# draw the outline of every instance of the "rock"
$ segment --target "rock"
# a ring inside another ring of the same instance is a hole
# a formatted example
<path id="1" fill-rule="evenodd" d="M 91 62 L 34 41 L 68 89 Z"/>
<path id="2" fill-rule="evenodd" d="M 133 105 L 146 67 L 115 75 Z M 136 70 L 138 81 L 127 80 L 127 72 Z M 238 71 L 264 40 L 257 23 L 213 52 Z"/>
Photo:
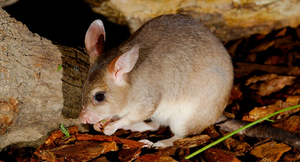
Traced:
<path id="1" fill-rule="evenodd" d="M 272 31 L 272 30 L 282 28 L 287 26 L 296 27 L 300 24 L 300 2 L 291 0 L 281 1 L 268 0 L 246 1 L 241 0 L 229 1 L 231 0 L 223 1 L 217 1 L 187 0 L 183 1 L 179 0 L 167 1 L 122 0 L 108 0 L 104 1 L 94 0 L 85 0 L 86 3 L 90 4 L 93 11 L 107 17 L 112 22 L 122 25 L 127 25 L 132 33 L 138 29 L 143 24 L 150 19 L 163 14 L 178 13 L 190 15 L 202 21 L 205 25 L 209 27 L 212 32 L 223 41 L 233 40 L 242 37 L 247 37 L 253 34 L 266 34 Z"/>

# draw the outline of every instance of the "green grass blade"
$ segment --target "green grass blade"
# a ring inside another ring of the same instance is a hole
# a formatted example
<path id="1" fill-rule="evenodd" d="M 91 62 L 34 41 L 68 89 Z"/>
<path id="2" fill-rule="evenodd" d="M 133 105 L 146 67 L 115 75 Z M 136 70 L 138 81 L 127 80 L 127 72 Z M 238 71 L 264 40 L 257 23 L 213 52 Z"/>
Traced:
<path id="1" fill-rule="evenodd" d="M 60 125 L 60 130 L 68 137 L 70 137 L 70 135 L 68 131 L 62 123 Z"/>
<path id="2" fill-rule="evenodd" d="M 248 124 L 243 127 L 242 127 L 239 129 L 235 130 L 235 131 L 230 133 L 214 142 L 200 149 L 189 155 L 185 157 L 185 159 L 189 159 L 204 151 L 209 148 L 217 144 L 234 135 L 241 131 L 250 127 L 256 124 L 268 119 L 269 118 L 282 112 L 294 109 L 300 107 L 300 105 L 295 105 L 297 106 L 294 106 L 280 110 L 264 117 Z"/>
<path id="3" fill-rule="evenodd" d="M 58 66 L 57 72 L 61 70 L 62 66 L 60 63 Z"/>

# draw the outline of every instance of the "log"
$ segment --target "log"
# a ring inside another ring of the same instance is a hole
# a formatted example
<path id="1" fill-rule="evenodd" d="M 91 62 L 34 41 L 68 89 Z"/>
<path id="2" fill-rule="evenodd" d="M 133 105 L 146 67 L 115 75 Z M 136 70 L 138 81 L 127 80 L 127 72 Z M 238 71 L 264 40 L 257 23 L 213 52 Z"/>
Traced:
<path id="1" fill-rule="evenodd" d="M 17 0 L 0 0 L 0 7 L 3 7 L 1 8 L 9 6 L 19 1 Z"/>
<path id="2" fill-rule="evenodd" d="M 190 15 L 200 20 L 219 38 L 223 41 L 227 41 L 249 36 L 255 34 L 267 34 L 273 30 L 279 29 L 287 26 L 296 27 L 300 24 L 300 1 L 286 0 L 282 1 L 272 0 L 263 0 L 249 1 L 239 0 L 231 1 L 233 0 L 214 1 L 192 0 L 153 1 L 137 0 L 107 0 L 103 1 L 95 0 L 85 0 L 85 2 L 89 4 L 94 12 L 101 14 L 108 18 L 108 20 L 121 25 L 127 25 L 130 29 L 131 33 L 135 31 L 143 24 L 151 18 L 164 14 L 177 13 Z"/>
<path id="3" fill-rule="evenodd" d="M 4 148 L 9 147 L 40 146 L 50 131 L 58 128 L 60 123 L 64 123 L 65 126 L 78 125 L 83 130 L 79 121 L 76 119 L 81 109 L 81 89 L 89 66 L 87 54 L 80 48 L 74 48 L 58 45 L 54 45 L 51 41 L 36 34 L 30 32 L 26 26 L 12 18 L 5 11 L 0 8 L 0 103 L 0 151 Z M 62 69 L 58 71 L 58 65 L 62 65 Z"/>

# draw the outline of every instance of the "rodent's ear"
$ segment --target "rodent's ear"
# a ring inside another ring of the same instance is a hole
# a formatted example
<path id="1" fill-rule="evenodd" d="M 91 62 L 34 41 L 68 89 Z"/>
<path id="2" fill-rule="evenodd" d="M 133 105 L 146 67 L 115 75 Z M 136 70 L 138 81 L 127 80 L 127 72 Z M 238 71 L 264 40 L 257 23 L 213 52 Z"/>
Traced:
<path id="1" fill-rule="evenodd" d="M 123 82 L 125 78 L 125 74 L 130 72 L 132 70 L 138 59 L 139 53 L 139 45 L 135 45 L 134 47 L 120 56 L 116 58 L 110 63 L 108 68 L 110 76 L 111 76 L 116 84 Z"/>
<path id="2" fill-rule="evenodd" d="M 96 20 L 92 22 L 86 33 L 85 38 L 85 46 L 90 58 L 90 63 L 91 65 L 95 62 L 96 58 L 100 55 L 104 48 L 105 36 L 105 31 L 104 26 L 101 20 Z"/>

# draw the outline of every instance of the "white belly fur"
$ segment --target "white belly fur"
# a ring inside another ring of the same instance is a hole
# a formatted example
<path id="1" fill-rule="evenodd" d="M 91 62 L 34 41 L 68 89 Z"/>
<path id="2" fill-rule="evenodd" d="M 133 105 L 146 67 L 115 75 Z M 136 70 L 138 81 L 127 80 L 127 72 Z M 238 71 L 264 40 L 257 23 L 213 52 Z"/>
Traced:
<path id="1" fill-rule="evenodd" d="M 155 112 L 152 116 L 151 118 L 153 121 L 165 126 L 170 126 L 173 132 L 173 133 L 180 132 L 186 132 L 183 130 L 176 130 L 179 129 L 185 129 L 185 127 L 182 127 L 182 124 L 186 123 L 186 119 L 194 115 L 192 115 L 197 108 L 195 107 L 197 106 L 195 103 L 191 102 L 183 101 L 185 102 L 176 102 L 176 103 L 169 101 L 170 102 L 165 101 L 161 101 Z"/>

